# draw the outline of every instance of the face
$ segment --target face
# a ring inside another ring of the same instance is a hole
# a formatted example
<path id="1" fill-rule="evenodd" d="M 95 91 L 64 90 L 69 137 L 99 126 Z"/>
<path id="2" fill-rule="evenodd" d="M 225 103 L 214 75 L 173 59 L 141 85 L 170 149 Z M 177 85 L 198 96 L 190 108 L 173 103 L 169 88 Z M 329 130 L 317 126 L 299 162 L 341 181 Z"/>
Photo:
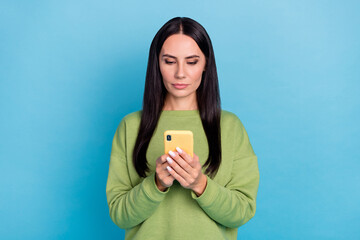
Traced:
<path id="1" fill-rule="evenodd" d="M 175 34 L 168 37 L 165 41 L 160 52 L 159 61 L 160 70 L 162 75 L 164 85 L 168 92 L 168 97 L 177 98 L 192 97 L 196 96 L 196 91 L 201 82 L 202 74 L 204 70 L 206 62 L 205 56 L 194 40 L 189 36 L 182 34 Z"/>

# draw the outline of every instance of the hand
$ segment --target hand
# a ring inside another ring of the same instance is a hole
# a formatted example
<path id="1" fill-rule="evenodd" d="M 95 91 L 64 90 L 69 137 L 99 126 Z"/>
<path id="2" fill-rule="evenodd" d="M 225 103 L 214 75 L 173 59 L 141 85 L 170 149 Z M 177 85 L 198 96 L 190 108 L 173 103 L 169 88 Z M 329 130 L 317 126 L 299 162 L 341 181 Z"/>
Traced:
<path id="1" fill-rule="evenodd" d="M 166 160 L 167 154 L 165 154 L 161 156 L 156 160 L 156 172 L 155 176 L 156 180 L 156 184 L 159 190 L 162 191 L 166 191 L 167 188 L 173 185 L 174 177 L 168 172 L 167 168 L 169 165 L 167 161 Z"/>
<path id="2" fill-rule="evenodd" d="M 183 150 L 177 147 L 177 152 L 168 151 L 171 157 L 166 158 L 170 166 L 167 171 L 185 188 L 193 190 L 198 197 L 204 192 L 207 183 L 207 179 L 206 175 L 202 173 L 201 169 L 202 169 L 198 156 L 195 153 L 193 158 L 190 156 Z"/>

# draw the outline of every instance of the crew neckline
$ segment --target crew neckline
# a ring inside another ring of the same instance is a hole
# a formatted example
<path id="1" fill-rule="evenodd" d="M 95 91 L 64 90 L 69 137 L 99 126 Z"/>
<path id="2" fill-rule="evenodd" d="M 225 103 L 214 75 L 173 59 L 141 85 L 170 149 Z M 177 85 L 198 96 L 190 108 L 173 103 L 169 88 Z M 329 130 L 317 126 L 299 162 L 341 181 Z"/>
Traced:
<path id="1" fill-rule="evenodd" d="M 161 116 L 170 117 L 193 117 L 191 116 L 198 117 L 199 115 L 199 110 L 197 109 L 195 110 L 162 110 L 161 112 Z"/>

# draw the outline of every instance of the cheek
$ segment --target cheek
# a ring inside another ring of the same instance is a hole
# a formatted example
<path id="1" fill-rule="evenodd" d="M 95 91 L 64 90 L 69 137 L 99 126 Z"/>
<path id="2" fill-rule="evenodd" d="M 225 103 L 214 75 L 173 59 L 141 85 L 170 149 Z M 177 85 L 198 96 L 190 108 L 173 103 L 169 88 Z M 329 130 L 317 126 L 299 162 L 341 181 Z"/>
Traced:
<path id="1" fill-rule="evenodd" d="M 171 70 L 171 69 L 164 67 L 160 67 L 160 72 L 162 76 L 163 80 L 167 82 L 170 81 L 170 80 L 173 75 L 172 71 Z"/>
<path id="2" fill-rule="evenodd" d="M 197 70 L 193 70 L 191 74 L 192 78 L 193 81 L 196 82 L 200 82 L 202 77 L 202 73 L 203 73 L 202 69 L 195 69 Z"/>

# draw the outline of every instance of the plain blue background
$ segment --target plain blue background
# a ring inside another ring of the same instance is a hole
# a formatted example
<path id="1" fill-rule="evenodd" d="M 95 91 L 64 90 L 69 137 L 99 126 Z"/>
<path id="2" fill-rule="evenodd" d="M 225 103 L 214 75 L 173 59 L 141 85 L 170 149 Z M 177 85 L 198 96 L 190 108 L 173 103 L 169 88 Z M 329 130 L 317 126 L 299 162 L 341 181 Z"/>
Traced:
<path id="1" fill-rule="evenodd" d="M 112 138 L 122 117 L 141 108 L 149 47 L 154 35 L 165 22 L 176 16 L 187 16 L 199 21 L 207 30 L 212 40 L 217 64 L 223 108 L 237 114 L 244 124 L 258 158 L 261 176 L 255 217 L 239 229 L 239 239 L 360 239 L 360 153 L 359 148 L 360 96 L 360 5 L 358 1 L 225 1 L 104 1 L 0 1 L 0 10 L 0 239 L 122 239 L 125 233 L 115 225 L 109 217 L 105 191 Z"/>

